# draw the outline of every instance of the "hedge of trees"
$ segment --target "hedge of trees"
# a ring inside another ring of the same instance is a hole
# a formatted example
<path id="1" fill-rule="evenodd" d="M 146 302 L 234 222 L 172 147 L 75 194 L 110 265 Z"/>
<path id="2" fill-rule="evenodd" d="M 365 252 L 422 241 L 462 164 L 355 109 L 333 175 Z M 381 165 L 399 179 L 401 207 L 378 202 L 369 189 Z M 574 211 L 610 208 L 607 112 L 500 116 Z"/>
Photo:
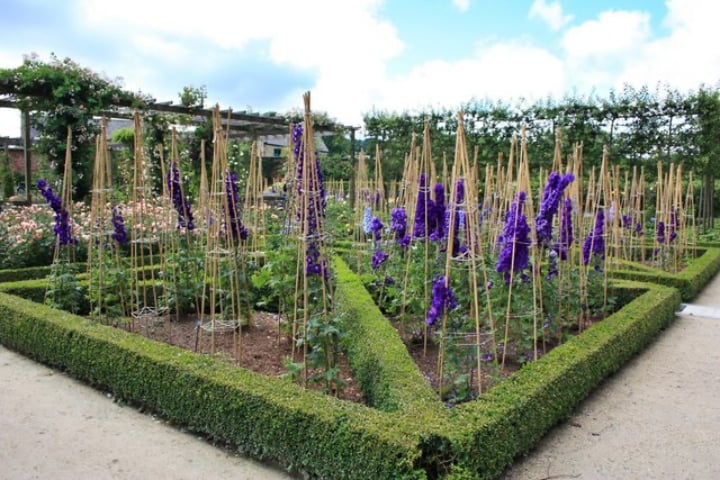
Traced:
<path id="1" fill-rule="evenodd" d="M 651 91 L 647 87 L 636 89 L 628 86 L 618 93 L 613 91 L 606 98 L 592 97 L 568 97 L 558 101 L 550 99 L 530 104 L 522 101 L 515 105 L 499 101 L 469 101 L 463 107 L 468 146 L 471 152 L 478 148 L 480 163 L 495 162 L 500 152 L 507 153 L 512 137 L 518 135 L 525 128 L 532 165 L 550 167 L 553 159 L 556 134 L 560 135 L 563 151 L 569 153 L 573 144 L 582 141 L 585 165 L 599 165 L 604 146 L 608 147 L 611 162 L 627 166 L 648 165 L 647 173 L 652 177 L 657 161 L 681 163 L 685 171 L 692 170 L 702 182 L 699 203 L 702 216 L 711 219 L 713 214 L 715 172 L 720 171 L 720 97 L 717 89 L 702 86 L 695 92 L 683 93 L 668 88 Z M 366 138 L 364 144 L 365 151 L 372 152 L 380 145 L 385 179 L 401 178 L 404 158 L 409 149 L 413 133 L 421 134 L 426 120 L 431 132 L 434 160 L 439 168 L 444 153 L 452 161 L 457 123 L 456 110 L 444 109 L 414 113 L 391 113 L 374 111 L 364 116 Z"/>
<path id="2" fill-rule="evenodd" d="M 521 101 L 513 105 L 500 101 L 468 101 L 463 107 L 468 145 L 471 150 L 478 149 L 480 162 L 495 162 L 500 152 L 507 152 L 512 137 L 525 128 L 532 165 L 549 167 L 553 157 L 555 137 L 559 134 L 565 153 L 577 142 L 582 142 L 586 165 L 599 164 L 604 146 L 608 148 L 612 162 L 629 166 L 651 165 L 646 171 L 651 177 L 657 160 L 682 164 L 685 171 L 692 170 L 701 183 L 700 213 L 703 218 L 712 219 L 714 215 L 715 193 L 715 172 L 720 169 L 720 96 L 717 88 L 702 86 L 696 91 L 684 93 L 668 88 L 625 88 L 620 92 L 612 92 L 606 97 L 568 97 L 558 100 L 549 99 L 533 103 Z M 72 130 L 76 197 L 81 198 L 88 192 L 97 124 L 92 118 L 120 106 L 142 108 L 150 100 L 148 96 L 123 90 L 117 79 L 109 79 L 80 66 L 71 60 L 52 57 L 48 63 L 30 55 L 18 69 L 0 69 L 0 93 L 18 99 L 22 108 L 35 111 L 34 125 L 42 135 L 36 147 L 50 162 L 62 169 L 68 125 Z M 399 179 L 413 133 L 421 134 L 426 120 L 431 131 L 434 159 L 440 165 L 444 152 L 451 161 L 454 148 L 457 123 L 456 110 L 441 109 L 426 112 L 396 113 L 373 111 L 364 116 L 364 138 L 362 145 L 367 153 L 374 153 L 376 144 L 380 146 L 385 180 Z M 326 140 L 331 152 L 321 163 L 326 177 L 349 180 L 352 174 L 351 143 L 347 137 L 337 134 Z M 165 115 L 147 114 L 148 144 L 166 143 L 168 119 Z M 211 129 L 202 124 L 190 144 L 191 156 L 200 156 L 200 138 L 211 139 Z M 206 95 L 205 90 L 185 89 L 180 99 L 194 102 Z"/>

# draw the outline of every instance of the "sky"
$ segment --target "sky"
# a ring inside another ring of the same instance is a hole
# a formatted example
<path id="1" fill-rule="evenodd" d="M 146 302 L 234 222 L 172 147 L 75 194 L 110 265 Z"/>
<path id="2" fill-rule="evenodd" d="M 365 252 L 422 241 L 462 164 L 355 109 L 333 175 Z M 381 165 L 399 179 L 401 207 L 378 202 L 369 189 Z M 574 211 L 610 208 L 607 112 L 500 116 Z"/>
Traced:
<path id="1" fill-rule="evenodd" d="M 720 2 L 709 0 L 207 0 L 124 0 L 118 3 L 101 0 L 0 0 L 0 68 L 15 68 L 22 63 L 24 55 L 35 54 L 47 61 L 53 53 L 118 81 L 125 89 L 146 93 L 160 101 L 179 101 L 179 92 L 186 86 L 207 87 L 207 105 L 257 112 L 301 110 L 303 93 L 310 90 L 313 110 L 326 112 L 331 118 L 348 125 L 362 126 L 363 114 L 374 112 L 415 112 L 430 108 L 455 108 L 474 99 L 514 103 L 572 96 L 603 96 L 626 85 L 671 88 L 686 92 L 704 85 L 716 87 L 720 79 L 720 43 L 716 31 Z M 0 136 L 20 136 L 20 115 L 16 110 L 0 108 Z"/>

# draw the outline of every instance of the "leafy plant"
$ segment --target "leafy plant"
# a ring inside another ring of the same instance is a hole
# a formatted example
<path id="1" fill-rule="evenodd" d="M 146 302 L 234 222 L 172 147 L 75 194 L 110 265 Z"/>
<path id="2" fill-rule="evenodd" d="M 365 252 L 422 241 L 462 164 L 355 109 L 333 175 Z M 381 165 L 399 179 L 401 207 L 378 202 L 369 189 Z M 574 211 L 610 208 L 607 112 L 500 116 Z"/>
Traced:
<path id="1" fill-rule="evenodd" d="M 76 277 L 77 268 L 68 264 L 61 263 L 57 263 L 53 266 L 49 280 L 49 285 L 46 294 L 46 304 L 52 307 L 74 313 L 87 312 L 88 306 L 86 291 L 84 287 L 80 285 Z"/>

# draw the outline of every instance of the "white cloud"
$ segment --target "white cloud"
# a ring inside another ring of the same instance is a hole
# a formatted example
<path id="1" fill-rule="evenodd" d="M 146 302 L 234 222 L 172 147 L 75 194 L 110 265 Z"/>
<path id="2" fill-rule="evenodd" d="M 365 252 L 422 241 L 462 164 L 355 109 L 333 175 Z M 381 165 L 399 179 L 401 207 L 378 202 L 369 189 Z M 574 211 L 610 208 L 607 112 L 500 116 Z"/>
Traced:
<path id="1" fill-rule="evenodd" d="M 561 96 L 565 73 L 561 60 L 543 49 L 530 45 L 507 43 L 498 43 L 479 48 L 475 57 L 454 62 L 449 62 L 440 60 L 428 62 L 415 68 L 407 75 L 390 80 L 385 89 L 382 99 L 383 105 L 390 109 L 401 110 L 409 108 L 418 109 L 429 107 L 455 107 L 473 98 L 507 99 L 523 97 L 527 99 L 539 99 L 549 94 Z M 529 72 L 534 72 L 531 78 Z"/>
<path id="2" fill-rule="evenodd" d="M 544 21 L 552 30 L 559 30 L 573 19 L 573 16 L 569 14 L 564 14 L 562 7 L 559 1 L 553 1 L 548 3 L 546 0 L 535 0 L 531 6 L 528 16 L 532 18 L 538 17 Z"/>
<path id="3" fill-rule="evenodd" d="M 717 19 L 720 14 L 720 2 L 705 2 L 701 0 L 667 0 L 668 13 L 664 19 L 664 24 L 671 29 L 669 35 L 646 42 L 638 59 L 627 67 L 619 76 L 623 81 L 637 86 L 642 85 L 655 86 L 659 81 L 681 90 L 697 89 L 702 83 L 717 87 L 720 80 L 720 48 L 717 43 Z"/>
<path id="4" fill-rule="evenodd" d="M 248 47 L 268 49 L 263 55 L 274 63 L 313 72 L 316 76 L 316 84 L 307 86 L 319 106 L 345 122 L 360 123 L 360 107 L 371 101 L 372 92 L 385 74 L 385 64 L 400 53 L 404 47 L 393 25 L 378 15 L 382 0 L 362 0 L 351 2 L 338 2 L 334 0 L 318 0 L 311 2 L 291 2 L 280 0 L 265 0 L 261 2 L 228 2 L 220 0 L 205 0 L 201 9 L 194 0 L 177 0 L 169 10 L 162 2 L 148 2 L 144 0 L 126 0 L 121 10 L 109 11 L 103 0 L 78 0 L 77 14 L 87 26 L 106 32 L 111 31 L 119 37 L 149 40 L 160 47 L 160 56 L 171 55 L 181 42 L 186 49 L 191 47 L 193 38 L 216 49 L 248 55 Z M 292 92 L 292 98 L 282 100 L 287 108 L 303 106 L 299 92 Z M 128 54 L 143 53 L 143 45 L 131 45 Z M 128 84 L 132 85 L 137 82 L 127 75 Z M 157 96 L 154 82 L 149 85 Z M 192 57 L 208 57 L 200 53 Z M 124 64 L 121 71 L 129 71 Z"/>
<path id="5" fill-rule="evenodd" d="M 469 9 L 470 5 L 470 0 L 452 0 L 452 2 L 455 8 L 461 12 L 465 12 Z"/>
<path id="6" fill-rule="evenodd" d="M 0 136 L 7 136 L 16 138 L 21 136 L 20 127 L 20 113 L 17 109 L 0 108 Z"/>
<path id="7" fill-rule="evenodd" d="M 595 56 L 599 57 L 619 54 L 621 55 L 640 47 L 650 37 L 650 17 L 648 13 L 631 11 L 607 11 L 601 13 L 597 19 L 587 21 L 575 27 L 568 29 L 563 36 L 561 44 L 570 59 L 585 59 Z"/>

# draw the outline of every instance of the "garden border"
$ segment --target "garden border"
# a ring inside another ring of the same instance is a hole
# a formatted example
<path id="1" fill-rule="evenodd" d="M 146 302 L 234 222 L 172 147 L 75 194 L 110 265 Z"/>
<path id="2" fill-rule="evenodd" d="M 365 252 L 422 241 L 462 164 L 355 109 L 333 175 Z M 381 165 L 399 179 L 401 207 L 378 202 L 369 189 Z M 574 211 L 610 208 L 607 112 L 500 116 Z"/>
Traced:
<path id="1" fill-rule="evenodd" d="M 671 273 L 648 266 L 642 266 L 642 270 L 632 270 L 628 267 L 639 265 L 633 262 L 620 262 L 618 267 L 608 270 L 612 278 L 654 283 L 677 288 L 680 292 L 683 301 L 691 301 L 720 269 L 720 248 L 716 246 L 698 246 L 697 251 L 703 251 L 703 254 L 697 257 L 686 267 L 678 273 Z"/>
<path id="2" fill-rule="evenodd" d="M 0 292 L 0 343 L 113 393 L 119 397 L 148 408 L 174 422 L 233 445 L 253 457 L 275 460 L 285 467 L 325 478 L 495 478 L 518 456 L 532 448 L 551 427 L 568 416 L 584 397 L 655 337 L 674 317 L 681 294 L 672 287 L 616 280 L 612 286 L 619 294 L 636 297 L 614 314 L 526 367 L 478 400 L 447 410 L 437 410 L 438 401 L 427 397 L 427 385 L 417 390 L 418 398 L 400 385 L 420 373 L 411 369 L 391 367 L 394 355 L 386 356 L 388 343 L 401 342 L 384 331 L 376 337 L 364 337 L 382 317 L 358 278 L 338 261 L 338 301 L 349 325 L 355 323 L 356 332 L 346 340 L 354 368 L 366 369 L 363 388 L 370 388 L 373 409 L 302 389 L 286 380 L 271 379 L 178 348 L 156 342 Z M 688 269 L 688 282 L 700 288 L 720 267 L 720 248 L 709 258 L 706 253 L 697 267 Z M 23 281 L 0 285 L 1 290 L 26 288 L 46 282 Z M 375 374 L 383 388 L 371 385 Z"/>

